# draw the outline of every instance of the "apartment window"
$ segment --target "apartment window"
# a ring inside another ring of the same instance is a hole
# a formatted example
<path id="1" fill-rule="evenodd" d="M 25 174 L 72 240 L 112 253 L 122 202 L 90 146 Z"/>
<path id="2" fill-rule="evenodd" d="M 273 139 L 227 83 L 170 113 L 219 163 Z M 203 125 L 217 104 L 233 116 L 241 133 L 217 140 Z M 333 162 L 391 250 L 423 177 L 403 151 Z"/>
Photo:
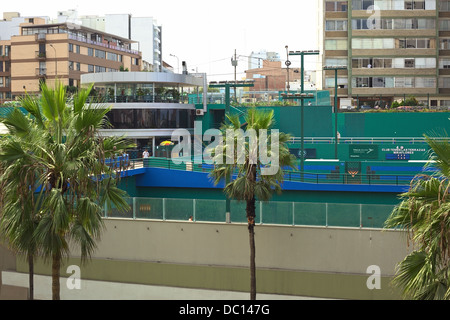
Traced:
<path id="1" fill-rule="evenodd" d="M 78 61 L 76 64 L 76 71 L 81 71 L 81 65 Z"/>
<path id="2" fill-rule="evenodd" d="M 95 52 L 95 56 L 98 58 L 105 59 L 106 57 L 106 53 L 105 51 L 96 49 Z"/>
<path id="3" fill-rule="evenodd" d="M 74 62 L 73 61 L 69 61 L 69 70 L 74 70 Z"/>
<path id="4" fill-rule="evenodd" d="M 333 40 L 329 39 L 330 40 L 325 40 L 325 50 L 347 50 L 347 40 L 341 39 L 337 40 Z"/>
<path id="5" fill-rule="evenodd" d="M 11 83 L 11 78 L 9 77 L 5 77 L 5 87 L 10 87 Z"/>
<path id="6" fill-rule="evenodd" d="M 4 48 L 5 52 L 4 53 L 5 56 L 10 56 L 11 48 L 11 46 L 9 45 L 5 45 Z"/>
<path id="7" fill-rule="evenodd" d="M 101 66 L 95 66 L 95 73 L 99 73 L 106 72 L 106 68 Z"/>
<path id="8" fill-rule="evenodd" d="M 440 0 L 439 3 L 439 11 L 446 11 L 446 12 L 450 11 L 450 1 L 444 0 Z"/>
<path id="9" fill-rule="evenodd" d="M 352 48 L 355 49 L 394 49 L 395 47 L 395 42 L 393 38 L 353 38 L 352 41 Z"/>
<path id="10" fill-rule="evenodd" d="M 94 54 L 94 49 L 92 48 L 88 48 L 88 56 L 92 56 L 93 58 Z"/>
<path id="11" fill-rule="evenodd" d="M 114 53 L 108 52 L 107 55 L 107 59 L 113 61 L 117 61 L 118 59 L 118 55 Z"/>
<path id="12" fill-rule="evenodd" d="M 405 59 L 404 62 L 404 67 L 407 68 L 414 68 L 415 66 L 415 59 Z"/>
<path id="13" fill-rule="evenodd" d="M 4 87 L 4 78 L 2 77 L 0 77 L 0 87 Z"/>
<path id="14" fill-rule="evenodd" d="M 374 5 L 374 0 L 354 0 L 352 3 L 352 9 L 355 10 L 366 10 L 370 7 Z"/>
<path id="15" fill-rule="evenodd" d="M 347 12 L 348 6 L 348 2 L 346 1 L 326 1 L 325 4 L 325 11 L 330 12 Z"/>
<path id="16" fill-rule="evenodd" d="M 80 54 L 80 45 L 76 45 L 75 48 L 75 52 L 78 54 Z"/>
<path id="17" fill-rule="evenodd" d="M 441 58 L 439 61 L 439 68 L 442 69 L 450 69 L 450 58 Z"/>
<path id="18" fill-rule="evenodd" d="M 398 39 L 398 48 L 407 49 L 428 49 L 432 48 L 431 41 L 430 39 Z"/>
<path id="19" fill-rule="evenodd" d="M 439 22 L 439 30 L 442 31 L 450 31 L 450 20 L 448 19 L 440 19 Z"/>
<path id="20" fill-rule="evenodd" d="M 325 65 L 328 66 L 346 66 L 348 65 L 348 61 L 347 58 L 327 58 L 325 61 Z"/>
<path id="21" fill-rule="evenodd" d="M 0 56 L 4 55 L 3 54 L 3 47 L 4 46 L 0 45 Z"/>
<path id="22" fill-rule="evenodd" d="M 4 67 L 2 66 L 4 66 L 3 61 L 0 61 L 0 72 L 3 72 L 4 71 Z"/>
<path id="23" fill-rule="evenodd" d="M 326 31 L 347 31 L 347 21 L 345 20 L 327 20 L 326 23 Z"/>
<path id="24" fill-rule="evenodd" d="M 88 71 L 89 73 L 93 73 L 94 71 L 95 70 L 93 65 L 88 65 Z"/>
<path id="25" fill-rule="evenodd" d="M 347 88 L 348 86 L 348 78 L 346 77 L 338 77 L 337 82 L 338 88 Z M 325 86 L 328 88 L 334 88 L 335 86 L 335 78 L 333 77 L 327 77 L 325 80 Z"/>
<path id="26" fill-rule="evenodd" d="M 74 44 L 70 43 L 69 42 L 68 47 L 69 52 L 73 52 L 73 45 Z"/>

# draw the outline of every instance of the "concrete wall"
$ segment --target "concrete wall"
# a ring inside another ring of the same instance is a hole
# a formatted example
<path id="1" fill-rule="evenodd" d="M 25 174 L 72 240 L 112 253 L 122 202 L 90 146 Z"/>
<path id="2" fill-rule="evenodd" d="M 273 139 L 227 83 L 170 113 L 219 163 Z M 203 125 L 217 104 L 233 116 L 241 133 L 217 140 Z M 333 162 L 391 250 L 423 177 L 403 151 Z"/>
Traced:
<path id="1" fill-rule="evenodd" d="M 83 279 L 166 286 L 247 292 L 249 287 L 249 255 L 248 232 L 245 224 L 225 224 L 182 222 L 167 222 L 120 220 L 105 220 L 106 229 L 91 262 L 81 267 L 81 275 Z M 264 226 L 257 225 L 256 233 L 257 292 L 263 293 L 330 298 L 371 299 L 399 299 L 398 291 L 390 287 L 389 282 L 395 271 L 395 265 L 407 255 L 408 250 L 403 233 L 395 231 L 301 227 L 277 226 Z M 366 283 L 368 277 L 367 268 L 372 265 L 380 266 L 382 290 L 368 290 Z M 50 274 L 52 267 L 39 261 L 36 265 L 36 273 Z M 66 274 L 67 266 L 73 264 L 80 265 L 79 259 L 71 258 L 62 269 L 61 277 Z M 27 272 L 26 262 L 19 260 L 17 271 Z"/>

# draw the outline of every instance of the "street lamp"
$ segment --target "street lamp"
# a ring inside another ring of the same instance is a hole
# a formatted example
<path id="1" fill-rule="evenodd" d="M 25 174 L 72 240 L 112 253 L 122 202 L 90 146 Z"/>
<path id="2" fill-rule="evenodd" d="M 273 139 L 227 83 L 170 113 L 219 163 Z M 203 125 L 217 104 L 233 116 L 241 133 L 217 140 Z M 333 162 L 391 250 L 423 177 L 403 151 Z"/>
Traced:
<path id="1" fill-rule="evenodd" d="M 306 99 L 310 99 L 314 98 L 314 94 L 310 93 L 301 93 L 289 94 L 291 93 L 283 94 L 285 93 L 281 94 L 281 95 L 283 99 L 292 100 L 301 100 L 302 112 L 301 117 L 302 121 L 301 126 L 301 146 L 300 165 L 302 181 L 303 181 L 304 163 L 305 158 L 304 143 L 304 139 L 303 120 L 303 116 L 304 100 Z"/>
<path id="2" fill-rule="evenodd" d="M 170 54 L 170 56 L 175 57 L 177 60 L 177 73 L 180 73 L 179 70 L 180 72 L 179 59 L 176 55 Z"/>
<path id="3" fill-rule="evenodd" d="M 297 55 L 301 56 L 301 94 L 304 94 L 304 56 L 317 55 L 319 55 L 319 50 L 306 50 L 304 51 L 290 51 L 289 50 L 288 55 L 297 56 Z M 301 161 L 301 170 L 303 173 L 304 169 L 304 99 L 306 98 L 301 98 L 301 154 L 302 152 Z"/>
<path id="4" fill-rule="evenodd" d="M 56 82 L 57 74 L 57 55 L 55 47 L 51 44 L 48 45 L 53 48 L 55 53 L 55 80 Z"/>
<path id="5" fill-rule="evenodd" d="M 337 82 L 338 83 L 337 79 L 338 79 L 337 75 L 339 70 L 347 70 L 347 66 L 326 66 L 322 69 L 327 70 L 334 70 L 335 74 L 335 86 L 334 103 L 334 107 L 335 127 L 335 159 L 338 159 L 338 137 L 337 120 L 337 116 L 338 110 L 337 106 L 338 102 L 338 91 L 337 93 L 338 86 Z"/>

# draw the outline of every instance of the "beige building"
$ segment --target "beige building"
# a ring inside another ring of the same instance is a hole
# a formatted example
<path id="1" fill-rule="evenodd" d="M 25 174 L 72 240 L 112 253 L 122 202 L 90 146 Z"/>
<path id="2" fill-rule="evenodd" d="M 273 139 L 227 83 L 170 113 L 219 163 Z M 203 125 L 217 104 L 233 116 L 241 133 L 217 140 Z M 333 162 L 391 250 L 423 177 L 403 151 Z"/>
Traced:
<path id="1" fill-rule="evenodd" d="M 343 98 L 352 97 L 354 105 L 390 106 L 393 101 L 399 101 L 412 96 L 427 106 L 446 108 L 450 106 L 450 27 L 450 1 L 446 0 L 350 0 L 346 1 L 322 0 L 319 9 L 320 18 L 319 35 L 320 50 L 322 54 L 322 66 L 346 66 L 348 70 L 338 70 L 338 97 Z M 335 70 L 323 71 L 323 89 L 329 89 L 334 96 L 335 78 Z"/>
<path id="2" fill-rule="evenodd" d="M 0 65 L 0 100 L 13 100 L 25 93 L 38 93 L 40 81 L 44 81 L 51 86 L 57 78 L 66 86 L 80 87 L 80 75 L 87 73 L 106 72 L 114 72 L 122 70 L 141 71 L 142 57 L 140 52 L 131 49 L 131 40 L 70 23 L 46 24 L 42 18 L 29 18 L 27 22 L 20 24 L 20 34 L 11 36 L 10 40 L 0 41 Z"/>

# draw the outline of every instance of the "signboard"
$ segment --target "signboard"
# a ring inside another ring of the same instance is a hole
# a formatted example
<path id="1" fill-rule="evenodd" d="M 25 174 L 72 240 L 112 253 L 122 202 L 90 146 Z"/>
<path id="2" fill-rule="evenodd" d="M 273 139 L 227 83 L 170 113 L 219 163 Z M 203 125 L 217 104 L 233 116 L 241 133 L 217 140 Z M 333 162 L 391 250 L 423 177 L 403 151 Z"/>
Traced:
<path id="1" fill-rule="evenodd" d="M 305 155 L 304 159 L 316 159 L 317 157 L 317 153 L 315 148 L 305 148 L 304 151 L 304 155 Z M 300 159 L 301 157 L 301 149 L 297 148 L 291 148 L 293 149 L 289 149 L 291 154 L 292 154 L 298 158 Z"/>
<path id="2" fill-rule="evenodd" d="M 372 159 L 370 160 L 378 159 L 378 146 L 376 145 L 354 144 L 356 145 L 350 145 L 349 150 L 349 155 L 350 159 Z"/>

